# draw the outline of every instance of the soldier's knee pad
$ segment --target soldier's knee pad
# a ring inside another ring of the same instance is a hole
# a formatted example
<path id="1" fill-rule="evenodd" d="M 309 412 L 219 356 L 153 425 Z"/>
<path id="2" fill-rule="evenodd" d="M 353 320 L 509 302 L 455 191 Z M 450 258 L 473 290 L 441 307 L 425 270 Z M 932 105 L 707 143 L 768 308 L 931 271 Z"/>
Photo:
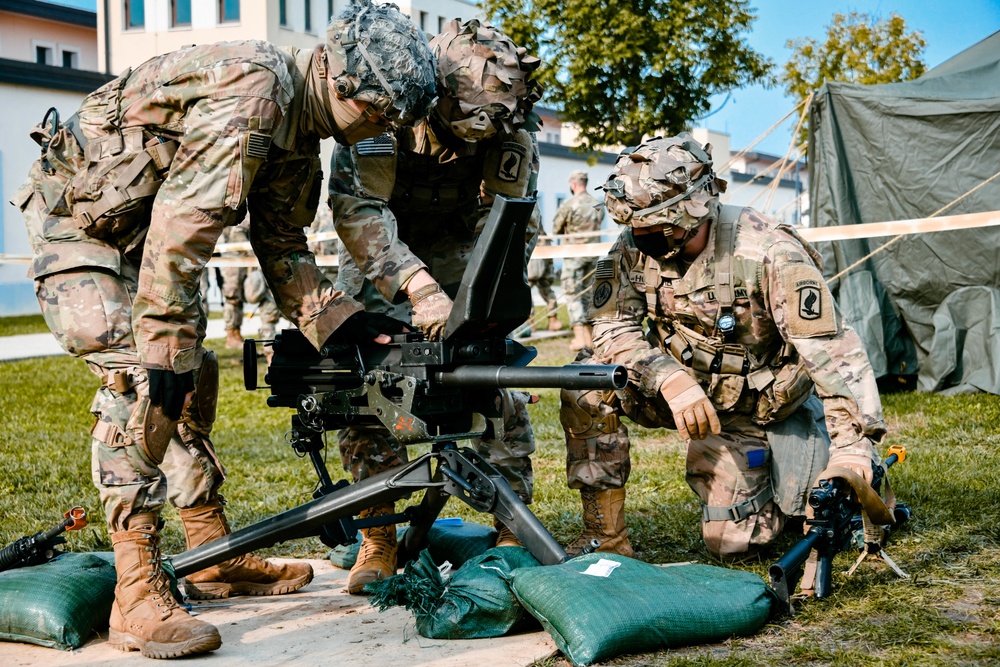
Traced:
<path id="1" fill-rule="evenodd" d="M 203 357 L 201 366 L 195 373 L 195 390 L 191 401 L 185 410 L 183 417 L 192 429 L 204 435 L 209 435 L 217 415 L 217 408 L 219 385 L 219 366 L 216 354 L 212 351 L 206 351 Z"/>
<path id="2" fill-rule="evenodd" d="M 568 436 L 579 439 L 594 437 L 603 434 L 615 434 L 620 426 L 617 411 L 617 402 L 612 391 L 592 390 L 577 390 L 563 389 L 561 393 L 560 421 Z"/>

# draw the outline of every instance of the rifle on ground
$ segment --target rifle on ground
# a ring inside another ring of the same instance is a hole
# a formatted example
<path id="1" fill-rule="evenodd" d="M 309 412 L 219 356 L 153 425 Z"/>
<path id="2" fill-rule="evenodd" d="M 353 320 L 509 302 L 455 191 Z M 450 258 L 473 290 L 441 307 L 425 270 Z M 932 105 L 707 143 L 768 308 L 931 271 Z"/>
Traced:
<path id="1" fill-rule="evenodd" d="M 832 591 L 832 563 L 834 556 L 854 545 L 860 550 L 860 556 L 847 574 L 851 575 L 864 559 L 873 556 L 885 562 L 901 577 L 908 577 L 883 550 L 882 545 L 891 525 L 899 525 L 909 520 L 911 512 L 907 505 L 895 502 L 888 485 L 885 470 L 906 458 L 906 448 L 896 444 L 889 449 L 883 466 L 875 466 L 871 488 L 875 499 L 866 503 L 859 502 L 857 493 L 845 479 L 838 477 L 820 480 L 810 492 L 808 500 L 813 516 L 805 521 L 810 527 L 805 537 L 769 568 L 770 586 L 777 594 L 786 614 L 791 610 L 791 596 L 803 575 L 810 555 L 815 554 L 814 595 L 818 598 L 826 598 Z M 862 515 L 863 509 L 870 514 L 874 525 L 866 528 Z M 889 503 L 883 502 L 880 494 L 883 481 L 885 481 Z"/>
<path id="2" fill-rule="evenodd" d="M 621 389 L 628 380 L 623 366 L 575 365 L 560 367 L 527 367 L 537 353 L 506 337 L 528 318 L 532 308 L 530 290 L 525 281 L 525 231 L 535 200 L 497 198 L 471 256 L 441 341 L 427 341 L 419 331 L 397 335 L 389 345 L 327 345 L 317 352 L 298 330 L 283 330 L 273 342 L 273 354 L 264 379 L 270 390 L 267 405 L 295 409 L 289 441 L 297 453 L 308 456 L 320 480 L 312 501 L 171 558 L 176 576 L 182 576 L 244 553 L 290 539 L 317 536 L 328 546 L 354 543 L 358 528 L 407 522 L 411 524 L 400 547 L 399 563 L 415 557 L 425 545 L 427 532 L 451 495 L 479 511 L 492 514 L 505 524 L 542 564 L 555 564 L 567 559 L 563 549 L 517 496 L 503 476 L 473 449 L 458 446 L 459 441 L 478 437 L 500 438 L 510 406 L 509 389 L 550 387 Z M 331 481 L 322 453 L 324 433 L 349 426 L 386 428 L 403 444 L 431 443 L 432 451 L 409 463 L 353 484 Z M 420 504 L 393 515 L 355 520 L 361 510 L 408 496 L 418 490 L 426 490 Z M 250 338 L 244 345 L 244 378 L 247 389 L 258 389 L 257 344 Z"/>
<path id="3" fill-rule="evenodd" d="M 20 567 L 38 565 L 49 561 L 56 557 L 61 552 L 57 549 L 58 545 L 65 544 L 67 540 L 61 535 L 66 531 L 79 530 L 87 525 L 85 510 L 81 507 L 75 507 L 64 513 L 64 520 L 55 526 L 47 530 L 39 532 L 31 536 L 22 537 L 0 550 L 0 572 Z"/>

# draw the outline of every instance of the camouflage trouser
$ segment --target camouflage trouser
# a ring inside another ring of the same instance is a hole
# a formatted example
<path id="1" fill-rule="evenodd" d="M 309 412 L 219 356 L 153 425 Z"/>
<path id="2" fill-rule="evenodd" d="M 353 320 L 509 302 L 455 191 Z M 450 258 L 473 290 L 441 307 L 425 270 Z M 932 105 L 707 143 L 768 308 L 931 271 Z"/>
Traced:
<path id="1" fill-rule="evenodd" d="M 567 258 L 562 261 L 561 284 L 567 300 L 567 308 L 571 325 L 575 326 L 589 324 L 588 313 L 591 301 L 591 294 L 593 286 L 593 275 L 597 262 L 597 258 Z"/>
<path id="2" fill-rule="evenodd" d="M 496 467 L 525 504 L 531 504 L 533 493 L 533 474 L 530 456 L 535 450 L 535 440 L 527 409 L 528 394 L 512 390 L 513 414 L 506 422 L 503 439 L 476 439 L 471 441 L 472 447 Z M 338 434 L 340 452 L 344 470 L 350 472 L 354 480 L 358 481 L 404 464 L 409 460 L 407 450 L 387 429 L 379 427 L 343 428 Z"/>
<path id="3" fill-rule="evenodd" d="M 46 276 L 36 282 L 36 292 L 47 324 L 64 349 L 72 355 L 82 358 L 102 381 L 90 409 L 96 419 L 91 438 L 93 480 L 98 489 L 111 533 L 125 529 L 127 519 L 137 513 L 148 512 L 159 513 L 165 499 L 181 508 L 203 505 L 215 498 L 226 474 L 216 458 L 209 436 L 211 424 L 194 421 L 189 408 L 167 448 L 162 461 L 154 461 L 137 442 L 141 428 L 135 417 L 147 399 L 146 371 L 140 367 L 131 327 L 131 306 L 136 288 L 137 267 L 125 262 L 120 276 L 103 269 L 82 268 Z M 196 371 L 197 386 L 200 371 Z"/>
<path id="4" fill-rule="evenodd" d="M 558 303 L 556 295 L 552 287 L 555 282 L 554 270 L 552 260 L 544 260 L 536 259 L 530 261 L 528 265 L 528 283 L 530 287 L 536 288 L 546 305 L 546 314 L 551 315 L 556 313 L 558 309 Z"/>
<path id="5" fill-rule="evenodd" d="M 724 416 L 723 434 L 688 443 L 686 478 L 689 485 L 702 500 L 703 509 L 702 532 L 707 548 L 712 554 L 722 558 L 745 555 L 754 547 L 769 543 L 781 530 L 785 517 L 769 498 L 771 483 L 769 446 L 763 429 L 742 417 L 731 419 Z M 625 416 L 635 423 L 648 428 L 675 428 L 671 411 L 662 397 L 648 398 L 630 385 L 623 391 L 562 390 L 560 419 L 567 441 L 567 480 L 570 488 L 590 487 L 600 489 L 625 487 L 631 469 L 628 429 L 618 417 Z M 738 520 L 716 518 L 728 512 L 729 508 L 736 508 L 741 516 Z M 742 504 L 755 499 L 760 495 L 761 507 L 755 511 Z M 597 363 L 591 358 L 578 363 Z"/>
<path id="6" fill-rule="evenodd" d="M 226 330 L 239 330 L 242 325 L 244 314 L 244 291 L 243 287 L 247 274 L 246 269 L 241 267 L 225 267 L 221 269 L 223 283 L 221 288 L 224 301 L 223 316 Z"/>

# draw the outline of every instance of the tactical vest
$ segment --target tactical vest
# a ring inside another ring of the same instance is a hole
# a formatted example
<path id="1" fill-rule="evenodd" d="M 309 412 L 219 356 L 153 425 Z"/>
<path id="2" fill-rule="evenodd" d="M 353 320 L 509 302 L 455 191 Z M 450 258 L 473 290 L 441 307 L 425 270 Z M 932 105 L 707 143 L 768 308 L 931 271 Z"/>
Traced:
<path id="1" fill-rule="evenodd" d="M 176 140 L 162 140 L 140 127 L 120 128 L 122 94 L 131 73 L 130 68 L 98 94 L 106 97 L 104 136 L 89 142 L 79 129 L 76 114 L 64 124 L 72 132 L 86 159 L 86 167 L 75 175 L 68 197 L 73 216 L 80 228 L 89 236 L 113 242 L 126 236 L 148 217 L 152 202 L 168 171 L 179 144 Z"/>
<path id="2" fill-rule="evenodd" d="M 656 258 L 647 256 L 643 272 L 648 317 L 653 323 L 659 336 L 655 343 L 689 369 L 704 389 L 718 411 L 748 415 L 756 423 L 763 425 L 786 418 L 811 396 L 813 383 L 794 347 L 786 343 L 774 353 L 758 358 L 744 346 L 736 342 L 736 319 L 733 315 L 733 305 L 736 299 L 732 261 L 735 250 L 736 225 L 743 208 L 723 204 L 716 226 L 715 237 L 715 273 L 714 292 L 719 306 L 714 330 L 698 331 L 672 317 L 667 319 L 657 307 L 663 274 Z"/>

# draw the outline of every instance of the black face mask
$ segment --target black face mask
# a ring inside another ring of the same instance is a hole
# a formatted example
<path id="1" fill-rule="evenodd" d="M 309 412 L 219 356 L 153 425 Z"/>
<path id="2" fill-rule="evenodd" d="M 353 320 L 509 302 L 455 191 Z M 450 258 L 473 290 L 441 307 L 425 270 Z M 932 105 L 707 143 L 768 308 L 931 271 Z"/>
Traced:
<path id="1" fill-rule="evenodd" d="M 632 237 L 635 245 L 643 254 L 653 257 L 665 257 L 669 254 L 678 249 L 678 245 L 671 236 L 664 235 L 663 233 L 655 233 L 638 235 L 633 232 Z"/>

